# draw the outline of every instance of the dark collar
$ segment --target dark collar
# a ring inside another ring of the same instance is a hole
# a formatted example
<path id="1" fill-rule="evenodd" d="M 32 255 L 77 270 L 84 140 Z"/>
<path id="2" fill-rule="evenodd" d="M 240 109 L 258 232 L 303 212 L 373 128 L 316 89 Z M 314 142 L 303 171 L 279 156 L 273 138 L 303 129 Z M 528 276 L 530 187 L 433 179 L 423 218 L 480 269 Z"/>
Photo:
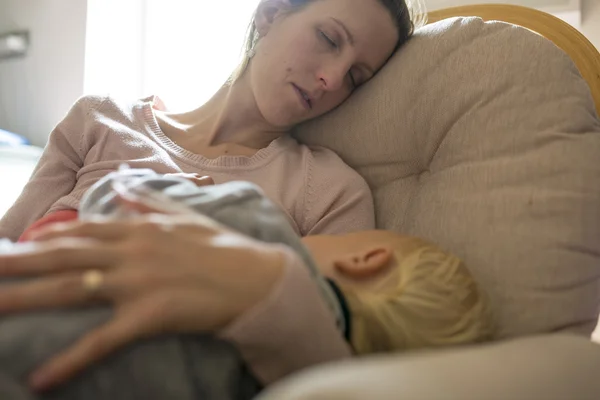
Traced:
<path id="1" fill-rule="evenodd" d="M 343 317 L 345 322 L 344 327 L 345 328 L 343 333 L 346 341 L 350 342 L 351 336 L 351 316 L 349 308 L 347 302 L 343 293 L 337 284 L 331 279 L 327 278 L 327 281 L 333 290 L 339 302 Z"/>

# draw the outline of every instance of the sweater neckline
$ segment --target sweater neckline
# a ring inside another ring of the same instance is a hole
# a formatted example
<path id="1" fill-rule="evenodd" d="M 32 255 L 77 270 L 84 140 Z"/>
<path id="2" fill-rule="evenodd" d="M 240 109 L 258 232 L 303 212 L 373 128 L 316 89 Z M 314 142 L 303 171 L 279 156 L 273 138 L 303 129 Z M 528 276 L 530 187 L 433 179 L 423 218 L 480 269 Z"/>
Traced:
<path id="1" fill-rule="evenodd" d="M 152 96 L 142 99 L 139 109 L 142 114 L 141 118 L 148 133 L 152 136 L 160 143 L 171 153 L 175 156 L 181 159 L 190 161 L 197 165 L 210 168 L 240 168 L 247 169 L 261 166 L 267 163 L 279 153 L 290 149 L 294 146 L 300 145 L 290 135 L 284 135 L 272 141 L 267 147 L 260 149 L 252 156 L 223 155 L 213 159 L 192 152 L 183 148 L 171 140 L 161 129 L 156 118 L 155 109 L 161 110 L 165 110 L 164 105 L 160 99 L 156 96 Z"/>

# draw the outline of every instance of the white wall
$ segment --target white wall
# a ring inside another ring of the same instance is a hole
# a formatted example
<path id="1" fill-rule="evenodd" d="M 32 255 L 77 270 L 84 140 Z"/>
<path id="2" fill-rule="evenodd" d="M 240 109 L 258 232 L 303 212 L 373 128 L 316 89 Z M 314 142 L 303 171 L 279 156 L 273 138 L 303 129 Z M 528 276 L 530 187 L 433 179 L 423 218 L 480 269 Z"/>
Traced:
<path id="1" fill-rule="evenodd" d="M 143 35 L 146 24 L 144 20 L 147 0 L 87 0 L 87 14 L 84 93 L 106 95 L 129 100 L 143 96 L 143 75 L 145 48 L 146 41 Z M 172 5 L 173 0 L 160 0 Z M 106 29 L 109 24 L 111 29 Z"/>
<path id="2" fill-rule="evenodd" d="M 35 144 L 44 146 L 49 133 L 57 122 L 62 118 L 76 99 L 82 95 L 84 80 L 85 30 L 87 1 L 81 0 L 0 0 L 0 33 L 17 29 L 29 29 L 31 45 L 29 53 L 24 59 L 8 60 L 0 60 L 0 127 L 26 136 Z"/>
<path id="3" fill-rule="evenodd" d="M 595 46 L 596 48 L 600 50 L 600 0 L 582 0 L 582 12 L 583 12 L 582 29 L 581 30 Z"/>

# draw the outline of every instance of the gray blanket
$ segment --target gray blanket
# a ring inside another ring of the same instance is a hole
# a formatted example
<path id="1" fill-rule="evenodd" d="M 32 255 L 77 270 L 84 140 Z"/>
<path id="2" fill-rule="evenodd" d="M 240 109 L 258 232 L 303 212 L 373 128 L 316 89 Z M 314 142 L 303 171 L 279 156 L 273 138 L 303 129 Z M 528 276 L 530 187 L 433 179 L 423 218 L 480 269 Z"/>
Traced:
<path id="1" fill-rule="evenodd" d="M 74 400 L 129 399 L 158 400 L 174 399 L 181 400 L 220 400 L 249 399 L 259 392 L 260 384 L 252 375 L 233 345 L 206 335 L 167 337 L 136 343 L 91 368 L 64 386 L 51 393 L 39 397 L 29 392 L 22 383 L 27 374 L 49 357 L 72 344 L 81 336 L 109 320 L 111 313 L 110 308 L 97 308 L 20 314 L 0 318 L 0 399 L 21 400 L 46 399 Z M 308 253 L 280 210 L 263 196 L 257 186 L 240 182 L 201 188 L 181 178 L 159 176 L 148 170 L 126 170 L 110 174 L 101 180 L 89 190 L 80 205 L 80 219 L 92 215 L 103 215 L 118 218 L 125 217 L 115 201 L 115 185 L 150 196 L 149 200 L 175 206 L 183 204 L 193 212 L 200 212 L 243 233 L 264 241 L 284 243 L 296 250 L 311 270 L 316 281 L 334 313 L 339 316 L 339 304 L 325 280 L 317 271 Z"/>
<path id="2" fill-rule="evenodd" d="M 90 368 L 65 385 L 51 392 L 38 395 L 29 391 L 23 382 L 32 368 L 59 348 L 63 348 L 92 328 L 105 322 L 111 317 L 111 309 L 93 309 L 24 314 L 0 320 L 0 400 L 39 400 L 43 399 L 70 400 L 130 400 L 134 399 L 161 400 L 170 399 L 185 400 L 232 399 L 249 400 L 260 391 L 261 386 L 249 371 L 233 345 L 208 335 L 161 337 L 135 343 Z"/>

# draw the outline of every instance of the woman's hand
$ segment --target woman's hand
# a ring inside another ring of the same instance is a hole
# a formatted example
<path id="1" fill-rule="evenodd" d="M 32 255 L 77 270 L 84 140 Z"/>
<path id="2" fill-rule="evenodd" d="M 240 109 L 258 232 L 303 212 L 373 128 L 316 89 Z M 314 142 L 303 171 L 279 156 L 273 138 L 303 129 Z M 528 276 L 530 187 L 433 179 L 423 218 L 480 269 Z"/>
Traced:
<path id="1" fill-rule="evenodd" d="M 215 330 L 223 327 L 268 295 L 282 274 L 283 260 L 281 253 L 273 246 L 233 232 L 202 216 L 147 214 L 138 219 L 119 222 L 78 222 L 55 225 L 39 232 L 32 248 L 15 254 L 0 256 L 0 277 L 35 275 L 39 278 L 0 287 L 0 313 L 5 313 L 107 303 L 114 305 L 115 313 L 111 321 L 85 336 L 69 349 L 53 358 L 33 374 L 30 382 L 35 389 L 43 390 L 64 382 L 85 367 L 132 341 L 165 333 L 191 333 Z"/>

